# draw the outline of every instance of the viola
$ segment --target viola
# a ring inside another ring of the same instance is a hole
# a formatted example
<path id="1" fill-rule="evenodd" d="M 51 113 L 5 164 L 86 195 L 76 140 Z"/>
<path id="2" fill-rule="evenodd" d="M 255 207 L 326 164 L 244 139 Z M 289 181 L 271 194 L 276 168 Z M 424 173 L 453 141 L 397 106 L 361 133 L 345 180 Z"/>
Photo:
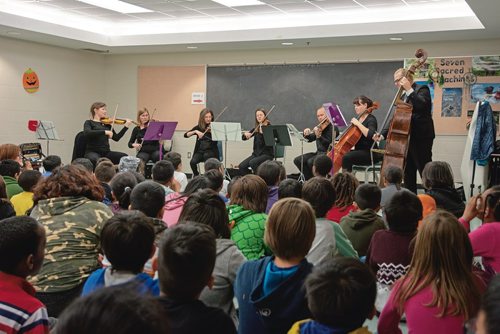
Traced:
<path id="1" fill-rule="evenodd" d="M 318 130 L 319 134 L 320 137 L 322 133 L 327 127 L 328 127 L 330 123 L 328 117 L 325 116 L 323 120 L 317 125 L 313 128 L 316 128 Z"/>
<path id="2" fill-rule="evenodd" d="M 112 118 L 106 117 L 105 118 L 101 118 L 100 121 L 102 124 L 109 125 L 115 124 L 118 125 L 124 125 L 127 121 L 128 120 L 124 119 L 117 118 L 113 120 Z M 130 121 L 136 125 L 140 125 L 136 122 L 134 121 Z"/>

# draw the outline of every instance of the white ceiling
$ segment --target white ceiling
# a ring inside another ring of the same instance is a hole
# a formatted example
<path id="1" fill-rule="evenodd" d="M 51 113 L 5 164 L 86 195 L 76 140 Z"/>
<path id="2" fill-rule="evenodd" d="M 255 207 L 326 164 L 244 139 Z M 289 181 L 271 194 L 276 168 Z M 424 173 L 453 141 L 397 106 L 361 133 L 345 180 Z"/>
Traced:
<path id="1" fill-rule="evenodd" d="M 280 42 L 294 42 L 294 47 L 391 43 L 388 37 L 402 37 L 404 42 L 417 42 L 500 38 L 500 13 L 497 0 L 359 0 L 261 0 L 265 4 L 230 8 L 210 0 L 123 0 L 153 11 L 147 13 L 123 14 L 75 0 L 0 0 L 0 36 L 16 38 L 77 49 L 89 48 L 115 53 L 158 52 L 173 52 L 186 51 L 186 46 L 198 46 L 192 51 L 267 48 L 283 47 Z"/>

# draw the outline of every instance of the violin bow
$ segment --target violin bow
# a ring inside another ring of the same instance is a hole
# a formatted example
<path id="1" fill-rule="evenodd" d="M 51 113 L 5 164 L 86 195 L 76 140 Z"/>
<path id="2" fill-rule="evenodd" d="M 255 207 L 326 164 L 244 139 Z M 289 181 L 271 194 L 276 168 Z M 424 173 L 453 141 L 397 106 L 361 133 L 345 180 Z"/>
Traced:
<path id="1" fill-rule="evenodd" d="M 111 131 L 114 131 L 114 126 L 117 113 L 118 107 L 119 106 L 117 103 L 112 120 L 111 127 Z"/>
<path id="2" fill-rule="evenodd" d="M 149 121 L 149 122 L 153 121 L 154 117 L 154 115 L 157 109 L 155 107 L 154 109 L 150 116 Z M 146 107 L 145 109 L 147 110 Z"/>

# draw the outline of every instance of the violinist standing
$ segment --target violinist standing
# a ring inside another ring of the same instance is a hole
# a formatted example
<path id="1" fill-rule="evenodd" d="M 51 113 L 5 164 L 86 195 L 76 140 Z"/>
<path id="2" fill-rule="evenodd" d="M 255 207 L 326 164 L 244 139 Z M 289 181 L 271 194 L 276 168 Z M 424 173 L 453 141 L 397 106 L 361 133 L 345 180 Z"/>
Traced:
<path id="1" fill-rule="evenodd" d="M 252 137 L 254 138 L 253 147 L 253 151 L 250 157 L 247 158 L 240 163 L 239 166 L 240 173 L 244 175 L 250 172 L 249 168 L 251 168 L 254 173 L 256 172 L 258 167 L 264 162 L 268 160 L 272 160 L 274 157 L 273 146 L 266 146 L 265 144 L 262 127 L 265 126 L 270 125 L 270 121 L 267 119 L 267 115 L 265 110 L 260 108 L 255 111 L 255 124 L 254 128 L 249 131 L 243 133 L 242 138 L 243 140 L 247 140 Z"/>
<path id="2" fill-rule="evenodd" d="M 353 102 L 356 115 L 361 118 L 352 118 L 351 124 L 355 126 L 361 131 L 362 135 L 361 137 L 354 147 L 354 149 L 348 152 L 343 156 L 342 163 L 342 167 L 343 171 L 352 172 L 352 165 L 367 165 L 371 164 L 371 155 L 370 150 L 374 142 L 373 137 L 376 133 L 377 129 L 377 118 L 370 113 L 365 113 L 366 109 L 373 107 L 373 101 L 367 97 L 362 95 L 355 98 Z M 375 162 L 381 160 L 381 156 L 378 154 L 374 154 Z"/>
<path id="3" fill-rule="evenodd" d="M 145 107 L 143 110 L 139 110 L 137 114 L 137 121 L 138 125 L 133 129 L 130 139 L 128 143 L 129 148 L 135 148 L 137 151 L 137 157 L 146 163 L 150 160 L 156 163 L 159 159 L 159 153 L 160 145 L 158 140 L 150 140 L 144 141 L 143 139 L 147 130 L 150 120 L 150 115 L 147 109 Z"/>
<path id="4" fill-rule="evenodd" d="M 315 157 L 319 155 L 326 154 L 330 145 L 332 144 L 333 135 L 333 131 L 335 128 L 335 138 L 338 134 L 338 128 L 332 125 L 327 118 L 324 107 L 317 108 L 316 114 L 319 124 L 318 126 L 315 126 L 312 130 L 308 128 L 304 129 L 303 134 L 304 138 L 309 142 L 317 141 L 316 142 L 317 151 L 309 153 L 299 156 L 294 159 L 294 163 L 300 171 L 302 158 L 303 158 L 303 168 L 302 172 L 306 180 L 307 180 L 313 177 L 312 169 Z"/>
<path id="5" fill-rule="evenodd" d="M 132 122 L 130 119 L 126 119 L 123 127 L 117 134 L 112 127 L 111 122 L 103 123 L 102 119 L 106 119 L 107 115 L 106 104 L 101 102 L 96 102 L 91 105 L 90 111 L 92 116 L 92 120 L 86 120 L 84 124 L 84 133 L 86 140 L 86 147 L 85 158 L 88 158 L 95 166 L 98 159 L 102 157 L 107 157 L 115 164 L 119 163 L 121 157 L 126 156 L 128 154 L 110 150 L 109 139 L 113 139 L 115 141 L 119 141 L 128 129 Z"/>
<path id="6" fill-rule="evenodd" d="M 184 138 L 188 138 L 196 134 L 196 142 L 190 165 L 193 172 L 193 176 L 199 175 L 197 164 L 203 162 L 204 162 L 210 158 L 215 158 L 219 159 L 219 150 L 217 145 L 217 141 L 213 141 L 209 126 L 214 119 L 213 111 L 205 107 L 200 113 L 199 117 L 198 124 L 184 134 Z"/>

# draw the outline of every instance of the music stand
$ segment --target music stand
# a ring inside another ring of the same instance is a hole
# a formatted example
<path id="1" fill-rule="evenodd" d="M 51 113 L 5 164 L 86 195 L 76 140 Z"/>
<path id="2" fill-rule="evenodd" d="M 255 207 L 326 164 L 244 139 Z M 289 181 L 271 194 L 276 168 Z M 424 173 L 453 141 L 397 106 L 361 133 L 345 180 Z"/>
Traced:
<path id="1" fill-rule="evenodd" d="M 325 113 L 333 127 L 337 126 L 342 127 L 346 127 L 347 123 L 341 111 L 339 106 L 334 102 L 323 103 L 323 108 L 325 109 Z M 333 129 L 332 141 L 331 145 L 332 149 L 331 151 L 332 169 L 331 173 L 332 175 L 336 172 L 334 169 L 334 156 L 335 150 L 334 152 L 335 142 L 335 129 Z"/>
<path id="2" fill-rule="evenodd" d="M 38 123 L 36 130 L 36 138 L 39 139 L 46 140 L 47 151 L 47 155 L 49 155 L 49 145 L 50 141 L 58 141 L 62 140 L 59 137 L 54 124 L 52 121 L 47 121 L 39 120 Z"/>
<path id="3" fill-rule="evenodd" d="M 263 131 L 264 141 L 266 146 L 273 146 L 273 151 L 275 157 L 276 154 L 276 145 L 287 146 L 291 146 L 292 144 L 287 125 L 271 125 L 262 127 Z"/>
<path id="4" fill-rule="evenodd" d="M 224 177 L 229 180 L 232 180 L 227 169 L 227 142 L 230 141 L 236 141 L 234 142 L 242 141 L 242 132 L 240 123 L 226 122 L 211 122 L 211 126 L 212 140 L 217 141 L 224 141 L 224 150 L 223 154 L 224 166 Z"/>
<path id="5" fill-rule="evenodd" d="M 150 122 L 142 141 L 147 140 L 152 141 L 171 140 L 175 131 L 178 122 Z M 162 160 L 163 156 L 163 144 L 159 142 L 159 160 Z"/>
<path id="6" fill-rule="evenodd" d="M 300 172 L 298 180 L 299 182 L 303 183 L 306 181 L 303 172 L 303 168 L 304 156 L 303 158 L 304 152 L 304 142 L 307 141 L 305 137 L 303 135 L 293 124 L 287 122 L 286 126 L 287 126 L 290 133 L 292 134 L 297 138 L 298 138 L 301 143 L 301 163 Z"/>

